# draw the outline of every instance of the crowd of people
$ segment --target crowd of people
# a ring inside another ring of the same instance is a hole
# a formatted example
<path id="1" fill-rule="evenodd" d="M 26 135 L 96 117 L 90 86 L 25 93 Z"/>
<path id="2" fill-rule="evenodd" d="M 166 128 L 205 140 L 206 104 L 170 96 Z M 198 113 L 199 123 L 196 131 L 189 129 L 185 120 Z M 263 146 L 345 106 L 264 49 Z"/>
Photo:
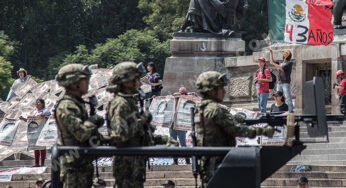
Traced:
<path id="1" fill-rule="evenodd" d="M 291 94 L 291 75 L 293 63 L 291 60 L 292 56 L 291 52 L 287 49 L 283 54 L 283 59 L 281 63 L 274 60 L 272 50 L 270 50 L 270 64 L 274 66 L 278 71 L 278 79 L 276 87 L 277 91 L 273 96 L 275 97 L 275 103 L 271 107 L 270 113 L 277 113 L 279 109 L 281 113 L 288 111 L 292 114 L 294 112 L 293 108 L 293 104 Z M 273 77 L 272 79 L 272 74 L 266 65 L 266 60 L 263 56 L 258 59 L 258 64 L 259 68 L 256 72 L 254 76 L 254 83 L 256 84 L 258 105 L 259 109 L 262 114 L 267 114 L 267 103 L 269 95 L 270 88 L 270 82 L 274 82 Z M 284 103 L 286 98 L 288 102 L 288 110 L 285 109 L 286 104 Z M 285 106 L 280 107 L 281 103 Z M 277 100 L 278 97 L 281 100 Z M 272 84 L 275 85 L 275 83 Z"/>

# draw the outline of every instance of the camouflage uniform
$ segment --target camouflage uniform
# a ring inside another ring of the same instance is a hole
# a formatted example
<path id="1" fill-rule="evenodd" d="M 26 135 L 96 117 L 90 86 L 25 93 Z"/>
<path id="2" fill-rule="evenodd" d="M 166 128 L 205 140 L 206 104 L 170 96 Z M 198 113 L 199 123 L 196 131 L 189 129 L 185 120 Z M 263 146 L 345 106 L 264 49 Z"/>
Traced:
<path id="1" fill-rule="evenodd" d="M 196 86 L 203 99 L 200 105 L 198 105 L 195 111 L 195 121 L 197 133 L 197 146 L 235 146 L 236 142 L 235 137 L 237 136 L 254 138 L 256 135 L 267 134 L 272 137 L 273 132 L 273 128 L 258 128 L 236 125 L 244 120 L 238 116 L 236 118 L 230 114 L 230 112 L 219 104 L 220 100 L 215 96 L 208 96 L 207 92 L 221 86 L 227 86 L 227 80 L 223 79 L 224 75 L 214 71 L 210 71 L 201 74 L 197 79 Z M 219 164 L 221 164 L 223 157 L 201 157 L 201 163 L 200 176 L 202 180 L 202 187 L 205 187 L 215 172 Z"/>
<path id="2" fill-rule="evenodd" d="M 78 96 L 72 95 L 67 92 L 59 102 L 55 109 L 55 115 L 59 131 L 59 135 L 62 145 L 67 146 L 90 146 L 89 139 L 94 136 L 99 138 L 100 134 L 98 133 L 97 128 L 102 125 L 104 121 L 101 116 L 95 115 L 88 117 L 84 100 Z M 92 164 L 93 159 L 84 157 L 80 158 L 74 151 L 74 155 L 66 154 L 60 157 L 60 163 L 61 169 L 60 178 L 63 182 L 63 187 L 68 188 L 91 187 L 92 185 L 93 174 L 94 168 Z M 61 86 L 65 87 L 65 90 L 71 84 L 78 82 L 83 78 L 91 77 L 91 71 L 85 66 L 78 64 L 70 64 L 60 69 L 59 73 L 57 74 L 56 79 Z"/>
<path id="3" fill-rule="evenodd" d="M 108 91 L 115 93 L 115 97 L 110 103 L 106 116 L 108 129 L 110 136 L 110 144 L 119 147 L 144 146 L 154 145 L 156 143 L 167 143 L 167 137 L 156 136 L 152 135 L 156 128 L 150 124 L 151 118 L 151 113 L 139 113 L 138 102 L 138 94 L 131 95 L 123 93 L 121 83 L 131 81 L 135 81 L 136 78 L 142 76 L 142 73 L 136 64 L 131 62 L 124 62 L 115 66 L 112 77 L 109 82 Z M 116 184 L 118 188 L 142 188 L 145 181 L 146 167 L 146 157 L 122 156 L 115 156 L 113 162 L 113 174 L 116 179 Z"/>

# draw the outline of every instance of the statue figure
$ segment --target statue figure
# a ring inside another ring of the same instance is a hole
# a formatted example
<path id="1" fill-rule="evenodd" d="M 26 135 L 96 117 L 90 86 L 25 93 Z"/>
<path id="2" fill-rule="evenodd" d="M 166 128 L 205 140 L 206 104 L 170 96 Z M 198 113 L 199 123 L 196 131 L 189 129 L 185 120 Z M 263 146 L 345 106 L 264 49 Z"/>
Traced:
<path id="1" fill-rule="evenodd" d="M 343 27 L 341 23 L 342 23 L 342 18 L 343 12 L 346 7 L 346 0 L 334 0 L 333 12 L 334 20 L 334 29 L 342 29 Z"/>
<path id="2" fill-rule="evenodd" d="M 240 0 L 190 0 L 189 8 L 185 19 L 181 28 L 183 32 L 200 32 L 220 34 L 224 36 L 230 37 L 235 32 L 232 28 L 234 21 L 239 1 Z"/>

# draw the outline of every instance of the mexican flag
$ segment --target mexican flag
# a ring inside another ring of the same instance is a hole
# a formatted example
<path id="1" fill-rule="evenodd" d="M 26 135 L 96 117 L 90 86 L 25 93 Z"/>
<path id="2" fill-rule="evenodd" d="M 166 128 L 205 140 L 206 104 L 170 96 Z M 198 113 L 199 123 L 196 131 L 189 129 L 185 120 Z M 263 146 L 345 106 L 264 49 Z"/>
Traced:
<path id="1" fill-rule="evenodd" d="M 333 42 L 333 28 L 331 20 L 332 16 L 331 8 L 333 4 L 331 0 L 268 0 L 269 35 L 271 40 L 274 41 L 300 44 L 321 45 L 327 45 Z"/>

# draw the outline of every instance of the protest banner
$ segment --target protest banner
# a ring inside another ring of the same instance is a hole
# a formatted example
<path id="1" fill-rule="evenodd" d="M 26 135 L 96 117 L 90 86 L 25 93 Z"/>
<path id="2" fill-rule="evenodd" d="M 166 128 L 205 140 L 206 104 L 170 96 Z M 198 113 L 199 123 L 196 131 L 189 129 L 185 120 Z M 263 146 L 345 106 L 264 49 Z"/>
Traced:
<path id="1" fill-rule="evenodd" d="M 19 83 L 12 88 L 12 89 L 14 92 L 18 97 L 22 97 L 34 87 L 37 83 L 36 81 L 29 77 L 28 77 L 26 81 L 24 82 Z"/>
<path id="2" fill-rule="evenodd" d="M 176 130 L 186 130 L 184 131 L 192 130 L 192 126 L 191 117 L 192 116 L 191 112 L 191 108 L 195 108 L 197 104 L 201 103 L 201 99 L 193 95 L 181 95 L 178 102 L 176 111 L 176 115 L 175 119 L 174 128 Z"/>
<path id="3" fill-rule="evenodd" d="M 270 39 L 274 41 L 300 44 L 317 45 L 327 45 L 333 42 L 334 38 L 333 34 L 332 13 L 330 9 L 333 5 L 333 1 L 327 0 L 268 0 L 268 7 L 269 29 Z"/>
<path id="4" fill-rule="evenodd" d="M 152 124 L 157 126 L 170 127 L 173 121 L 173 120 L 175 108 L 174 102 L 175 104 L 175 98 L 172 96 L 159 96 L 154 98 L 149 108 L 149 110 L 153 117 Z"/>
<path id="5" fill-rule="evenodd" d="M 50 117 L 46 122 L 43 127 L 38 137 L 37 141 L 35 145 L 38 146 L 43 146 L 48 148 L 57 143 L 58 137 L 57 127 L 56 122 L 54 116 L 50 116 Z"/>
<path id="6" fill-rule="evenodd" d="M 5 119 L 0 123 L 0 145 L 10 146 L 12 143 L 14 139 L 14 137 L 16 133 L 18 125 L 18 121 L 17 124 L 15 120 Z"/>
<path id="7" fill-rule="evenodd" d="M 27 131 L 28 145 L 28 149 L 36 150 L 43 149 L 45 148 L 36 145 L 37 141 L 42 130 L 47 120 L 46 118 L 42 117 L 28 117 L 28 124 L 27 122 L 28 127 Z"/>

